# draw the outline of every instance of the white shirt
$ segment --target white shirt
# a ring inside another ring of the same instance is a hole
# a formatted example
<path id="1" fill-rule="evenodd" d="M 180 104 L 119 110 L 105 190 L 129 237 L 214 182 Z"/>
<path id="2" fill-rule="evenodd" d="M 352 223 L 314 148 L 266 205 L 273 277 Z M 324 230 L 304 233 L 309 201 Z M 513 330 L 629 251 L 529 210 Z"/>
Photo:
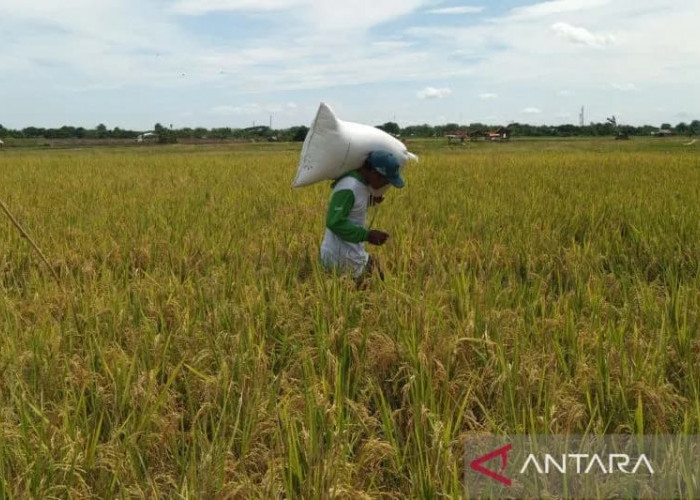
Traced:
<path id="1" fill-rule="evenodd" d="M 325 267 L 342 271 L 351 271 L 355 277 L 359 277 L 367 264 L 369 256 L 364 247 L 364 242 L 354 243 L 343 240 L 326 227 L 321 247 L 320 256 Z M 351 174 L 339 180 L 333 189 L 331 196 L 340 190 L 352 190 L 355 201 L 348 217 L 349 221 L 358 226 L 365 227 L 370 193 L 370 188 Z"/>

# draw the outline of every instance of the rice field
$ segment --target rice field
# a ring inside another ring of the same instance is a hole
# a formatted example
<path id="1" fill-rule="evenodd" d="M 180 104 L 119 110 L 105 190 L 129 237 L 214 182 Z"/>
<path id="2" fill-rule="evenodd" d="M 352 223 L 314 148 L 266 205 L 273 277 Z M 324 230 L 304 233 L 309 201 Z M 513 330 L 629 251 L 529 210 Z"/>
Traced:
<path id="1" fill-rule="evenodd" d="M 607 140 L 532 141 L 447 147 L 443 142 L 415 141 L 408 146 L 422 158 L 406 170 L 407 188 L 391 191 L 376 213 L 374 227 L 392 234 L 386 246 L 372 249 L 386 272 L 386 282 L 374 279 L 367 290 L 358 290 L 351 279 L 325 273 L 317 260 L 330 189 L 326 184 L 291 190 L 300 146 L 288 144 L 0 151 L 0 197 L 41 247 L 60 279 L 59 283 L 5 216 L 0 223 L 0 499 L 73 497 L 264 498 L 425 498 L 462 496 L 462 441 L 474 433 L 595 433 L 700 434 L 700 148 L 683 146 L 684 139 L 615 141 Z"/>

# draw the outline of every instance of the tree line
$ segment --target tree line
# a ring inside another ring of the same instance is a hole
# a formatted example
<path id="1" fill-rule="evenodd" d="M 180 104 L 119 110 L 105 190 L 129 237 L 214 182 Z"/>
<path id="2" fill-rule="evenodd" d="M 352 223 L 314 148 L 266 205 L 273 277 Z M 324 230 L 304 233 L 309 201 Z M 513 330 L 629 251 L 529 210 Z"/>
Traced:
<path id="1" fill-rule="evenodd" d="M 289 141 L 303 141 L 308 130 L 307 126 L 296 126 L 284 129 L 275 129 L 265 126 L 242 128 L 221 127 L 208 129 L 203 127 L 190 128 L 186 127 L 177 129 L 156 123 L 152 130 L 144 131 L 129 130 L 116 127 L 110 129 L 102 123 L 91 129 L 82 127 L 64 126 L 57 128 L 28 127 L 16 130 L 0 126 L 0 138 L 33 139 L 136 139 L 146 132 L 152 132 L 158 142 L 176 142 L 181 139 L 242 140 L 251 139 Z M 673 126 L 669 123 L 662 124 L 658 127 L 650 125 L 636 126 L 609 123 L 592 123 L 582 126 L 570 124 L 558 125 L 533 125 L 522 123 L 511 123 L 506 125 L 512 136 L 531 137 L 613 136 L 622 134 L 630 136 L 647 136 L 660 130 L 664 130 L 677 135 L 700 135 L 700 120 L 694 120 L 690 123 L 682 122 Z M 430 125 L 426 124 L 401 127 L 396 122 L 387 122 L 377 127 L 396 136 L 411 137 L 439 137 L 449 134 L 468 132 L 476 135 L 498 129 L 499 125 L 476 123 L 465 125 L 450 123 L 442 125 Z"/>
<path id="2" fill-rule="evenodd" d="M 235 128 L 225 127 L 208 129 L 203 127 L 190 128 L 186 127 L 177 129 L 156 123 L 152 129 L 143 131 L 124 129 L 117 127 L 110 129 L 102 123 L 91 129 L 82 127 L 64 126 L 57 128 L 44 128 L 31 126 L 21 129 L 12 129 L 6 128 L 0 124 L 0 138 L 31 139 L 136 139 L 140 136 L 150 133 L 161 142 L 175 142 L 179 139 L 212 139 L 216 140 L 235 139 L 248 139 L 252 138 L 289 141 L 303 141 L 309 127 L 298 126 L 277 130 L 264 126 L 244 128 Z"/>
<path id="3" fill-rule="evenodd" d="M 619 135 L 638 136 L 647 136 L 662 130 L 666 130 L 675 135 L 700 135 L 700 120 L 694 120 L 690 123 L 682 122 L 674 126 L 668 123 L 664 123 L 659 126 L 645 125 L 641 126 L 623 125 L 608 122 L 604 123 L 592 123 L 582 126 L 570 124 L 556 125 L 534 125 L 523 123 L 511 123 L 506 126 L 512 136 L 531 137 L 615 136 Z M 465 132 L 476 135 L 499 129 L 502 126 L 480 123 L 472 123 L 468 125 L 462 125 L 455 123 L 433 126 L 427 124 L 410 126 L 401 128 L 394 122 L 388 122 L 378 127 L 395 135 L 427 137 L 443 136 L 447 134 L 457 134 Z"/>

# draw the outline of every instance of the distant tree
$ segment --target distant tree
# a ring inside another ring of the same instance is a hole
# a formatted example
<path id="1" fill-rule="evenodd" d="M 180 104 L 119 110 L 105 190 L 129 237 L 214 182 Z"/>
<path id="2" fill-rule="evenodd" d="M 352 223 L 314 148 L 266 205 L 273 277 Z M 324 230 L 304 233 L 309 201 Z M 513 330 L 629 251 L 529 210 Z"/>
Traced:
<path id="1" fill-rule="evenodd" d="M 594 136 L 599 136 L 616 135 L 616 131 L 617 127 L 614 123 L 608 121 L 605 123 L 591 123 L 590 127 L 591 127 Z"/>
<path id="2" fill-rule="evenodd" d="M 227 127 L 222 127 L 220 128 L 215 128 L 211 129 L 210 134 L 212 138 L 221 139 L 226 139 L 232 136 L 232 132 L 231 128 Z"/>
<path id="3" fill-rule="evenodd" d="M 674 129 L 675 133 L 679 134 L 680 135 L 690 135 L 690 129 L 689 125 L 684 122 L 681 122 L 676 125 Z"/>
<path id="4" fill-rule="evenodd" d="M 700 135 L 700 121 L 698 120 L 694 120 L 690 123 L 689 127 L 691 136 L 692 135 Z"/>
<path id="5" fill-rule="evenodd" d="M 266 139 L 272 137 L 276 133 L 267 126 L 253 126 L 241 130 L 241 137 L 248 139 Z"/>
<path id="6" fill-rule="evenodd" d="M 71 126 L 63 126 L 58 129 L 51 129 L 47 135 L 53 138 L 59 138 L 63 139 L 72 138 L 76 136 L 75 128 Z"/>
<path id="7" fill-rule="evenodd" d="M 176 132 L 167 128 L 163 127 L 159 133 L 157 134 L 158 138 L 158 144 L 173 144 L 178 142 Z"/>
<path id="8" fill-rule="evenodd" d="M 443 127 L 443 132 L 447 134 L 453 134 L 457 132 L 460 128 L 459 124 L 455 123 L 448 123 Z"/>
<path id="9" fill-rule="evenodd" d="M 244 129 L 238 128 L 234 128 L 236 129 L 232 129 L 231 136 L 231 137 L 235 139 L 239 139 L 244 138 L 245 134 Z"/>
<path id="10" fill-rule="evenodd" d="M 387 122 L 383 124 L 375 127 L 378 128 L 388 133 L 396 136 L 400 135 L 401 131 L 401 130 L 398 124 L 394 122 Z"/>
<path id="11" fill-rule="evenodd" d="M 107 137 L 108 131 L 107 132 L 107 127 L 102 123 L 100 123 L 96 128 L 96 137 L 100 138 L 104 138 Z"/>
<path id="12" fill-rule="evenodd" d="M 41 138 L 45 136 L 46 132 L 46 130 L 42 128 L 32 127 L 27 127 L 22 130 L 23 135 L 28 138 Z"/>
<path id="13" fill-rule="evenodd" d="M 564 124 L 556 127 L 557 135 L 561 137 L 568 137 L 572 136 L 577 135 L 579 131 L 577 126 L 570 124 Z"/>
<path id="14" fill-rule="evenodd" d="M 433 127 L 427 124 L 420 125 L 414 125 L 403 128 L 401 133 L 405 136 L 422 137 L 431 137 L 435 135 L 435 131 Z"/>
<path id="15" fill-rule="evenodd" d="M 176 136 L 180 139 L 190 139 L 195 136 L 194 135 L 194 131 L 189 127 L 184 127 L 182 128 L 174 131 Z"/>
<path id="16" fill-rule="evenodd" d="M 669 123 L 663 123 L 660 128 L 662 130 L 671 130 L 672 128 L 671 124 Z"/>
<path id="17" fill-rule="evenodd" d="M 290 130 L 290 137 L 291 141 L 296 142 L 302 142 L 304 141 L 309 130 L 309 128 L 305 126 L 299 126 L 297 127 L 292 127 Z"/>
<path id="18" fill-rule="evenodd" d="M 470 133 L 475 133 L 479 134 L 480 133 L 482 134 L 488 132 L 491 127 L 490 127 L 486 124 L 479 122 L 474 122 L 469 124 L 469 129 Z"/>
<path id="19" fill-rule="evenodd" d="M 517 123 L 512 123 L 509 127 L 513 135 L 522 136 L 528 137 L 537 136 L 541 133 L 534 127 L 528 124 L 524 124 L 515 122 Z M 473 123 L 470 127 L 473 131 L 475 128 Z M 483 130 L 484 132 L 487 130 Z"/>
<path id="20" fill-rule="evenodd" d="M 636 127 L 628 125 L 622 125 L 618 127 L 618 129 L 619 133 L 625 135 L 630 136 L 637 135 L 637 133 L 638 129 Z"/>
<path id="21" fill-rule="evenodd" d="M 158 143 L 161 144 L 173 144 L 178 142 L 176 134 L 171 131 L 165 128 L 166 132 L 161 132 L 158 136 Z"/>

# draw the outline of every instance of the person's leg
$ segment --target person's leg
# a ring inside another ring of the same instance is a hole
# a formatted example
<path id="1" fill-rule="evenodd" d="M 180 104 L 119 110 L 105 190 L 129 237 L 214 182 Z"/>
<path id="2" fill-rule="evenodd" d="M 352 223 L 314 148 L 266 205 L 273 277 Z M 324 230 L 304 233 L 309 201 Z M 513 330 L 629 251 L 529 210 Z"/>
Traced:
<path id="1" fill-rule="evenodd" d="M 377 259 L 373 256 L 369 256 L 367 263 L 362 273 L 356 278 L 356 282 L 359 289 L 365 289 L 368 285 L 373 274 L 377 273 L 382 281 L 384 281 L 384 274 L 381 268 Z"/>

